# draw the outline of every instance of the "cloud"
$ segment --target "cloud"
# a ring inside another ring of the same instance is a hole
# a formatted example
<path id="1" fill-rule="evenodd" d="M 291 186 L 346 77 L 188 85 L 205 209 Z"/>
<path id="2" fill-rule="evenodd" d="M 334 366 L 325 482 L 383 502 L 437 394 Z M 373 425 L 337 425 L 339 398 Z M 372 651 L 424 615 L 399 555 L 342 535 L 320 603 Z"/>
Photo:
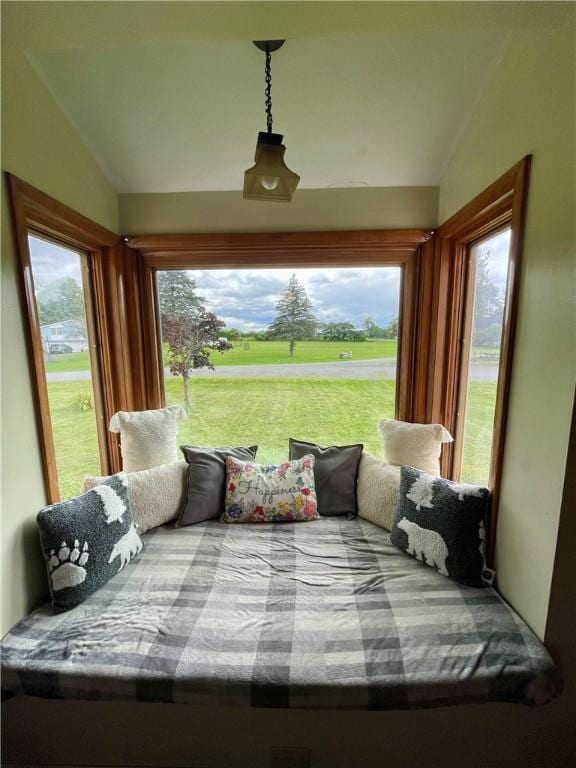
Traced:
<path id="1" fill-rule="evenodd" d="M 509 261 L 510 229 L 506 229 L 482 241 L 476 246 L 478 254 L 483 254 L 487 256 L 487 269 L 489 279 L 504 292 L 507 280 Z"/>
<path id="2" fill-rule="evenodd" d="M 52 282 L 68 277 L 74 279 L 78 284 L 82 284 L 80 257 L 76 252 L 33 236 L 29 236 L 29 244 L 33 275 L 36 290 L 40 291 Z"/>
<path id="3" fill-rule="evenodd" d="M 190 275 L 196 280 L 198 291 L 204 298 L 207 307 L 226 322 L 227 326 L 245 330 L 263 329 L 273 321 L 277 302 L 285 288 L 291 275 L 295 273 L 305 288 L 313 306 L 314 315 L 322 322 L 349 322 L 359 328 L 367 317 L 372 317 L 377 324 L 385 326 L 399 314 L 400 267 L 372 268 L 343 268 L 204 270 L 190 271 Z"/>

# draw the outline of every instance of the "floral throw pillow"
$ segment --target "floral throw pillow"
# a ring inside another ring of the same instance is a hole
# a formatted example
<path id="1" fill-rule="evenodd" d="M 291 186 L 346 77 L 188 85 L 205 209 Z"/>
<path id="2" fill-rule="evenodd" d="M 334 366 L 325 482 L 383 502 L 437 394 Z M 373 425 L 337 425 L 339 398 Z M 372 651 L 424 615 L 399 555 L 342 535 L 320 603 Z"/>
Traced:
<path id="1" fill-rule="evenodd" d="M 319 519 L 314 479 L 314 456 L 306 455 L 299 459 L 278 465 L 258 464 L 229 457 L 226 461 L 227 477 L 226 484 L 225 511 L 220 519 L 224 522 L 239 523 L 285 522 L 309 521 Z"/>

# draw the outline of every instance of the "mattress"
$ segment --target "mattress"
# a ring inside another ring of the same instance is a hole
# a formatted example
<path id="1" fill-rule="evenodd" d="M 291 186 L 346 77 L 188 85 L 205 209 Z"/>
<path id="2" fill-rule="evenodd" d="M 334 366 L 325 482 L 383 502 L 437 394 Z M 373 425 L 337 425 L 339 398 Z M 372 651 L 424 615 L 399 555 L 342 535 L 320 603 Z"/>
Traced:
<path id="1" fill-rule="evenodd" d="M 161 527 L 144 535 L 144 552 L 83 604 L 68 612 L 54 615 L 48 605 L 37 609 L 20 621 L 1 643 L 3 693 L 52 698 L 162 702 L 259 707 L 345 709 L 406 709 L 474 702 L 500 701 L 542 705 L 558 695 L 562 687 L 554 663 L 540 641 L 493 589 L 461 586 L 394 548 L 387 532 L 362 519 L 324 518 L 317 522 L 291 524 L 231 525 L 213 521 L 185 528 Z"/>

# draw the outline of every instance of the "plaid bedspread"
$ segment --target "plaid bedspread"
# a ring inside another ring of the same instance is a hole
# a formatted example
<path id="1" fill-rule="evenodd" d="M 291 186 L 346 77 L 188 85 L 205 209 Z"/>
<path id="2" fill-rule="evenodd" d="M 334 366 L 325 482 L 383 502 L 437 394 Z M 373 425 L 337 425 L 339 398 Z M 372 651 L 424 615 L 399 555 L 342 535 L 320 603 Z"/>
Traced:
<path id="1" fill-rule="evenodd" d="M 402 709 L 487 701 L 544 703 L 558 695 L 561 685 L 551 657 L 530 630 L 493 590 L 462 587 L 393 548 L 385 531 L 359 519 L 325 518 L 318 522 L 294 524 L 230 525 L 214 522 L 178 529 L 163 527 L 144 535 L 145 552 L 84 603 L 68 612 L 54 616 L 48 606 L 35 610 L 16 625 L 2 641 L 3 692 L 53 698 L 106 699 L 291 708 Z"/>

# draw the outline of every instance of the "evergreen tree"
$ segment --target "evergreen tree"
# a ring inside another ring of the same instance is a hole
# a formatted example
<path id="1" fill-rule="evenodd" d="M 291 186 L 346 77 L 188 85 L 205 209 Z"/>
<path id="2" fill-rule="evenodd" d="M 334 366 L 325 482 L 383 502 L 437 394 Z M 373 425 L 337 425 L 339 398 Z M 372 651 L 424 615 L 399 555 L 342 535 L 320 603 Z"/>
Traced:
<path id="1" fill-rule="evenodd" d="M 476 264 L 474 311 L 474 344 L 479 344 L 476 337 L 484 329 L 490 325 L 496 324 L 501 325 L 504 311 L 504 292 L 490 279 L 490 275 L 488 262 L 490 253 L 479 253 Z"/>
<path id="2" fill-rule="evenodd" d="M 161 315 L 180 315 L 189 316 L 193 309 L 201 306 L 205 299 L 197 294 L 196 282 L 185 270 L 166 270 L 158 272 L 157 284 L 158 288 L 158 296 Z"/>
<path id="3" fill-rule="evenodd" d="M 433 487 L 435 479 L 422 474 L 412 485 L 407 497 L 409 499 L 415 504 L 418 511 L 423 507 L 429 508 L 433 507 L 432 501 L 433 497 Z"/>
<path id="4" fill-rule="evenodd" d="M 288 339 L 289 343 L 290 357 L 293 357 L 296 341 L 313 337 L 318 325 L 318 322 L 312 312 L 312 307 L 305 290 L 294 273 L 290 279 L 287 288 L 282 294 L 276 307 L 276 317 L 273 323 L 268 327 L 268 334 L 270 338 Z"/>

